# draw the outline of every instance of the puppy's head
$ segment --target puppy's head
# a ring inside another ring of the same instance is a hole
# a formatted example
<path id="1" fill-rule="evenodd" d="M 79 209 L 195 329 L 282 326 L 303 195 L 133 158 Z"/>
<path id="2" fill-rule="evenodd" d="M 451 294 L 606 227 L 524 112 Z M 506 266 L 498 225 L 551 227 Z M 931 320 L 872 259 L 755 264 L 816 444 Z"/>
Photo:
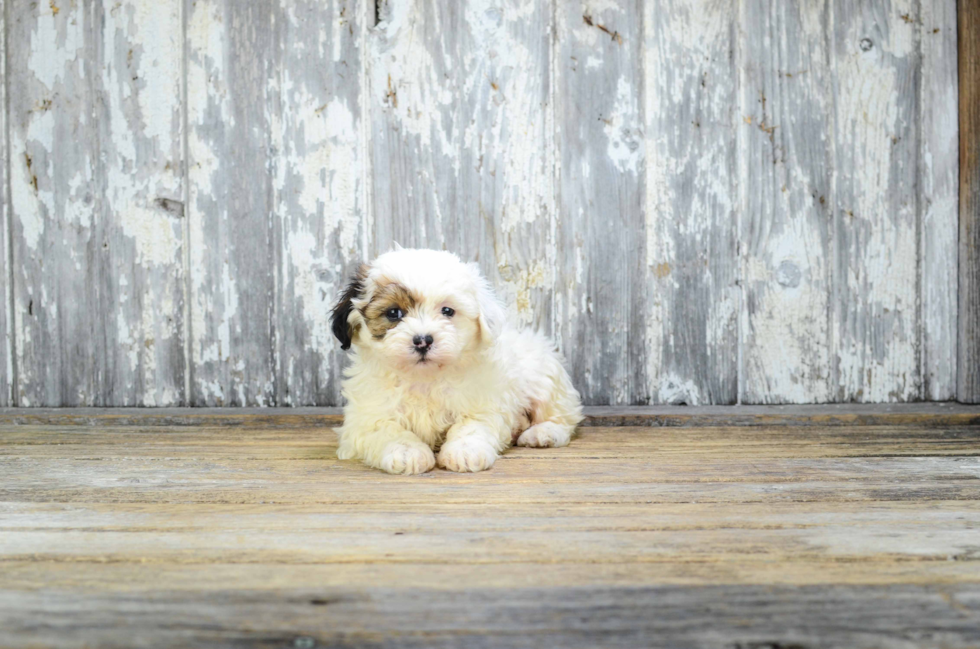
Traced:
<path id="1" fill-rule="evenodd" d="M 352 345 L 373 353 L 391 365 L 402 370 L 433 371 L 459 361 L 464 356 L 491 344 L 503 325 L 504 313 L 487 281 L 482 277 L 476 264 L 465 264 L 451 253 L 430 250 L 400 249 L 383 254 L 372 263 L 361 266 L 333 310 L 333 331 L 345 350 Z"/>

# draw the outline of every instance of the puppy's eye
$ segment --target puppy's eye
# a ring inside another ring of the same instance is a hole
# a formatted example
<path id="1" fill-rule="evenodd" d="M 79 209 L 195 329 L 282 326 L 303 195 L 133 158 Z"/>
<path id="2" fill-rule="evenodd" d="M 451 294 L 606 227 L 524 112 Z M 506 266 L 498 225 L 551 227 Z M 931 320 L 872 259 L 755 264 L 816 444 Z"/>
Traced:
<path id="1" fill-rule="evenodd" d="M 449 307 L 443 307 L 442 310 L 442 314 L 446 316 L 447 317 L 453 317 L 455 313 L 454 309 L 453 309 Z"/>
<path id="2" fill-rule="evenodd" d="M 398 321 L 403 317 L 404 313 L 401 309 L 396 307 L 392 307 L 387 310 L 385 315 L 389 320 L 393 322 Z"/>

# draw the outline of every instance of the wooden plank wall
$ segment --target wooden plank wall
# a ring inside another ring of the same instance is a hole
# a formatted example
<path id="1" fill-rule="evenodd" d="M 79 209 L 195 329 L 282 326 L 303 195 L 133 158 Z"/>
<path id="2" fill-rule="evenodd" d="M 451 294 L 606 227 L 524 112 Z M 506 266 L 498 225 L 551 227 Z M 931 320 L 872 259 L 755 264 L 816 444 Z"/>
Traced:
<path id="1" fill-rule="evenodd" d="M 975 220 L 958 222 L 957 9 L 955 0 L 659 0 L 651 1 L 423 0 L 146 0 L 15 3 L 3 1 L 2 239 L 5 296 L 0 305 L 0 405 L 338 405 L 343 357 L 327 326 L 331 302 L 359 261 L 399 244 L 450 249 L 480 262 L 519 322 L 554 335 L 588 404 L 700 404 L 944 400 L 959 398 L 978 400 L 976 312 Z M 956 278 L 958 244 L 969 276 Z"/>

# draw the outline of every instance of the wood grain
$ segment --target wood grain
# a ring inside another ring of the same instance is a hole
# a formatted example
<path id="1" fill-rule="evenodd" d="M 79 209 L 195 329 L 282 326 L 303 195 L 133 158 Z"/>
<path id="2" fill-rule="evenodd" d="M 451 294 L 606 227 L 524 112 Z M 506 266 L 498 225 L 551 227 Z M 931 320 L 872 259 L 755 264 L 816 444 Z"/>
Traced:
<path id="1" fill-rule="evenodd" d="M 107 330 L 100 277 L 107 242 L 105 238 L 96 110 L 99 77 L 96 43 L 102 35 L 94 26 L 93 5 L 84 3 L 62 8 L 56 15 L 46 4 L 19 3 L 8 6 L 7 47 L 9 137 L 10 201 L 12 218 L 13 308 L 17 378 L 15 402 L 21 405 L 105 405 L 103 377 L 107 377 Z M 72 341 L 86 341 L 83 348 Z"/>
<path id="2" fill-rule="evenodd" d="M 921 399 L 945 401 L 956 399 L 955 377 L 951 369 L 957 366 L 957 327 L 953 324 L 957 317 L 957 269 L 953 256 L 958 240 L 958 148 L 956 45 L 956 0 L 919 2 L 919 19 L 916 24 L 920 58 L 919 101 L 920 140 L 918 155 L 919 182 L 917 198 L 920 222 L 920 251 L 921 261 L 919 287 L 920 311 Z"/>
<path id="3" fill-rule="evenodd" d="M 957 399 L 966 403 L 980 403 L 980 35 L 980 6 L 975 2 L 958 2 L 958 57 L 960 145 L 959 150 L 959 282 Z"/>
<path id="4" fill-rule="evenodd" d="M 107 378 L 101 403 L 147 406 L 185 402 L 183 240 L 184 201 L 181 108 L 182 63 L 180 0 L 149 3 L 144 0 L 125 0 L 104 8 L 100 45 L 103 93 L 96 119 L 100 126 L 98 154 L 103 163 L 104 217 L 108 224 L 102 246 L 107 256 L 100 273 L 106 289 L 102 297 L 109 333 Z"/>
<path id="5" fill-rule="evenodd" d="M 834 166 L 832 140 L 825 135 L 833 125 L 833 102 L 830 51 L 832 45 L 831 8 L 826 2 L 773 2 L 762 0 L 742 5 L 740 50 L 743 61 L 739 133 L 741 206 L 740 232 L 743 297 L 741 338 L 740 401 L 744 403 L 778 403 L 825 402 L 833 399 L 832 350 L 832 262 L 835 246 L 832 223 L 832 182 Z"/>
<path id="6" fill-rule="evenodd" d="M 735 403 L 738 398 L 738 335 L 739 293 L 736 123 L 740 124 L 737 89 L 739 73 L 735 56 L 739 26 L 736 7 L 733 3 L 708 3 L 692 0 L 644 2 L 644 23 L 646 194 L 645 204 L 647 269 L 653 276 L 647 290 L 652 297 L 646 314 L 635 322 L 645 324 L 646 362 L 651 381 L 647 391 L 652 402 L 693 405 Z"/>
<path id="7" fill-rule="evenodd" d="M 377 26 L 368 33 L 365 45 L 369 54 L 365 62 L 369 96 L 370 196 L 369 257 L 388 251 L 394 242 L 402 246 L 458 250 L 461 242 L 460 222 L 455 211 L 458 186 L 454 175 L 460 164 L 456 127 L 458 118 L 460 78 L 454 64 L 461 17 L 456 3 L 432 3 L 413 0 L 394 0 L 377 4 Z M 452 169 L 455 173 L 441 173 L 442 169 Z"/>
<path id="8" fill-rule="evenodd" d="M 272 154 L 275 162 L 275 215 L 271 226 L 278 229 L 281 267 L 276 275 L 276 404 L 297 406 L 339 404 L 341 375 L 346 355 L 339 347 L 329 328 L 329 312 L 365 252 L 365 200 L 364 183 L 366 155 L 361 138 L 363 112 L 361 44 L 365 2 L 338 0 L 327 2 L 283 2 L 278 3 L 278 17 L 273 26 L 281 58 L 272 81 L 279 130 L 273 130 Z"/>
<path id="9" fill-rule="evenodd" d="M 379 25 L 367 32 L 367 80 L 369 85 L 372 223 L 367 254 L 372 257 L 397 245 L 450 250 L 479 263 L 485 275 L 495 283 L 515 322 L 548 331 L 552 328 L 551 301 L 555 278 L 553 169 L 554 147 L 550 98 L 550 51 L 551 5 L 525 0 L 494 3 L 483 0 L 436 4 L 408 0 L 379 3 Z"/>
<path id="10" fill-rule="evenodd" d="M 973 406 L 950 403 L 904 403 L 900 404 L 845 404 L 806 406 L 703 406 L 585 407 L 583 426 L 685 427 L 702 426 L 889 426 L 908 425 L 931 426 L 970 426 L 980 424 L 980 410 Z M 0 424 L 54 426 L 79 425 L 137 426 L 142 427 L 168 426 L 239 427 L 286 427 L 327 428 L 339 426 L 343 420 L 341 408 L 226 408 L 84 409 L 12 408 L 0 409 Z"/>
<path id="11" fill-rule="evenodd" d="M 13 269 L 10 255 L 11 213 L 8 178 L 9 174 L 8 121 L 6 67 L 6 0 L 0 0 L 0 154 L 3 158 L 0 162 L 0 257 L 3 262 L 0 266 L 1 278 L 3 289 L 0 306 L 0 334 L 3 338 L 0 348 L 0 406 L 7 407 L 14 405 L 13 396 L 15 381 L 13 346 L 14 329 L 10 312 L 13 298 L 12 275 Z"/>
<path id="12" fill-rule="evenodd" d="M 665 646 L 893 646 L 970 647 L 980 640 L 980 573 L 975 536 L 980 520 L 980 427 L 929 424 L 888 426 L 595 427 L 584 429 L 570 446 L 558 449 L 512 449 L 488 472 L 464 475 L 438 471 L 418 477 L 391 476 L 335 457 L 336 440 L 329 428 L 297 425 L 296 414 L 280 411 L 282 425 L 267 413 L 240 425 L 207 426 L 205 415 L 178 425 L 121 425 L 118 416 L 76 414 L 83 425 L 0 425 L 0 645 L 13 647 L 152 646 L 311 646 L 636 646 L 655 636 Z"/>
<path id="13" fill-rule="evenodd" d="M 280 265 L 279 233 L 273 217 L 276 161 L 272 150 L 274 126 L 280 123 L 279 93 L 274 85 L 280 57 L 275 29 L 282 19 L 272 3 L 241 3 L 228 0 L 184 0 L 187 24 L 187 90 L 188 184 L 189 264 L 191 405 L 275 405 L 277 392 L 276 274 Z"/>
<path id="14" fill-rule="evenodd" d="M 557 152 L 552 91 L 553 4 L 527 0 L 511 0 L 501 3 L 482 0 L 455 3 L 461 15 L 455 69 L 459 75 L 456 123 L 456 140 L 460 140 L 455 213 L 460 225 L 458 250 L 479 262 L 484 273 L 494 284 L 514 323 L 552 334 L 555 327 L 553 304 L 558 263 L 554 229 L 559 216 L 555 203 L 555 167 Z"/>
<path id="15" fill-rule="evenodd" d="M 648 278 L 643 217 L 644 156 L 643 125 L 642 17 L 637 3 L 624 1 L 606 2 L 557 3 L 554 97 L 559 155 L 557 247 L 561 254 L 560 276 L 556 293 L 556 337 L 567 358 L 573 382 L 588 404 L 623 404 L 649 402 L 647 342 L 644 338 Z"/>
<path id="16" fill-rule="evenodd" d="M 920 263 L 916 156 L 921 127 L 917 119 L 917 71 L 916 6 L 911 0 L 884 0 L 857 4 L 841 0 L 833 4 L 835 25 L 833 51 L 835 112 L 834 125 L 836 182 L 833 190 L 834 232 L 837 241 L 835 274 L 836 368 L 837 399 L 844 401 L 902 401 L 916 398 L 921 392 L 917 282 Z"/>
<path id="17" fill-rule="evenodd" d="M 20 405 L 150 405 L 180 403 L 183 396 L 181 241 L 180 34 L 179 3 L 130 1 L 106 7 L 98 3 L 41 3 L 12 5 L 9 46 L 11 147 L 14 270 L 14 319 L 18 378 L 17 401 Z"/>
<path id="18" fill-rule="evenodd" d="M 138 600 L 144 613 L 135 617 L 128 595 L 105 595 L 80 601 L 69 590 L 3 596 L 4 641 L 11 646 L 80 646 L 85 642 L 104 647 L 141 647 L 159 644 L 193 646 L 279 647 L 283 646 L 474 647 L 620 647 L 833 646 L 894 648 L 909 646 L 908 634 L 914 634 L 916 646 L 958 648 L 976 646 L 977 587 L 967 585 L 940 587 L 809 587 L 805 588 L 733 587 L 650 587 L 635 589 L 601 589 L 585 591 L 535 588 L 519 594 L 460 589 L 447 592 L 426 592 L 424 605 L 401 598 L 398 590 L 313 588 L 264 593 L 220 591 L 214 596 L 188 598 L 184 593 L 149 594 Z M 40 613 L 58 610 L 59 624 L 37 624 Z M 77 640 L 64 640 L 69 631 Z"/>

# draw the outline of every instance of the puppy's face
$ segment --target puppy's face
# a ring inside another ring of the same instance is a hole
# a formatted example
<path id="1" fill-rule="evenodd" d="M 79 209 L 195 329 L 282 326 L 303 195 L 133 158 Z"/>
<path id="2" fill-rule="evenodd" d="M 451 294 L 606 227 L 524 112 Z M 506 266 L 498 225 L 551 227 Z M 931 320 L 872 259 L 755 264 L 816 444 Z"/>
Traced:
<path id="1" fill-rule="evenodd" d="M 351 345 L 374 352 L 376 356 L 400 371 L 433 372 L 457 362 L 465 355 L 491 343 L 503 316 L 502 311 L 475 265 L 463 264 L 455 255 L 439 251 L 402 249 L 384 254 L 372 263 L 361 267 L 333 311 L 333 330 L 345 350 Z"/>

